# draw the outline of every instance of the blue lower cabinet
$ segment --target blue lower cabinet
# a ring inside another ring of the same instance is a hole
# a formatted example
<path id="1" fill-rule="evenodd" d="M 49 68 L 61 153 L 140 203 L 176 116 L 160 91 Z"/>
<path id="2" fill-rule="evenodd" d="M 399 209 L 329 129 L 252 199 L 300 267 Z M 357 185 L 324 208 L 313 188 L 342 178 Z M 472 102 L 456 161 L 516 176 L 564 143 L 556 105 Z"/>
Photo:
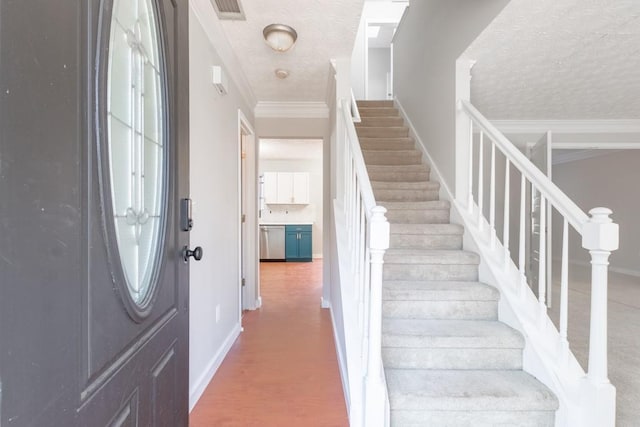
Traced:
<path id="1" fill-rule="evenodd" d="M 312 225 L 287 225 L 285 228 L 285 256 L 287 261 L 292 261 L 296 262 L 305 261 L 312 261 Z"/>

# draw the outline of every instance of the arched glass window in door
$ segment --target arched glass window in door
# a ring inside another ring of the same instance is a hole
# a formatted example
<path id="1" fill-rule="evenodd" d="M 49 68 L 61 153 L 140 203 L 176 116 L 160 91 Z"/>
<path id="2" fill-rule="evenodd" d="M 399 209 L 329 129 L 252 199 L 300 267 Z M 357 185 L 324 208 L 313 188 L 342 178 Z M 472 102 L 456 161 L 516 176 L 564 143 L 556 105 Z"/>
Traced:
<path id="1" fill-rule="evenodd" d="M 144 307 L 147 303 L 153 287 L 162 251 L 167 200 L 167 153 L 165 137 L 166 98 L 165 79 L 158 21 L 152 0 L 114 0 L 109 41 L 107 77 L 107 115 L 108 135 L 107 144 L 113 218 L 117 247 L 129 294 L 138 307 Z"/>

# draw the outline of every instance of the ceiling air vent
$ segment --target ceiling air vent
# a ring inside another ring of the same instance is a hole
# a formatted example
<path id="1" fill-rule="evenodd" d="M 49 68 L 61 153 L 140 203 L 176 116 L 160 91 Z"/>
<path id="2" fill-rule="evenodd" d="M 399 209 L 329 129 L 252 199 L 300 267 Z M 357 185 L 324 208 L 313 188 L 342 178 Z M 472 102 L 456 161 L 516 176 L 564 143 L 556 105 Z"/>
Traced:
<path id="1" fill-rule="evenodd" d="M 220 20 L 245 20 L 244 12 L 238 0 L 211 0 L 215 10 Z"/>

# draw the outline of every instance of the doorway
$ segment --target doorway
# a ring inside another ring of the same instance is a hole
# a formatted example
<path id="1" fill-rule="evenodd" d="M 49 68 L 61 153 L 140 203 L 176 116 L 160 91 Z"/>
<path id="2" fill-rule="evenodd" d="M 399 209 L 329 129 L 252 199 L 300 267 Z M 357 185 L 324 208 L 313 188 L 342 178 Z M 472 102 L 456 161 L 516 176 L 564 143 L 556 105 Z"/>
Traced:
<path id="1" fill-rule="evenodd" d="M 240 319 L 244 310 L 254 310 L 260 307 L 261 303 L 259 290 L 258 259 L 257 190 L 257 154 L 255 134 L 251 125 L 242 112 L 238 109 L 238 142 L 239 152 L 238 159 L 239 165 L 238 170 L 239 210 L 240 214 L 239 223 L 239 278 L 238 283 L 240 307 Z"/>
<path id="2" fill-rule="evenodd" d="M 261 265 L 267 262 L 311 262 L 322 257 L 323 233 L 323 139 L 260 139 L 259 170 L 260 179 L 259 200 L 259 208 L 261 248 L 260 255 Z"/>
<path id="3" fill-rule="evenodd" d="M 375 100 L 393 99 L 393 44 L 392 42 L 398 23 L 380 23 L 368 22 L 366 30 L 367 36 L 366 73 L 366 99 Z"/>

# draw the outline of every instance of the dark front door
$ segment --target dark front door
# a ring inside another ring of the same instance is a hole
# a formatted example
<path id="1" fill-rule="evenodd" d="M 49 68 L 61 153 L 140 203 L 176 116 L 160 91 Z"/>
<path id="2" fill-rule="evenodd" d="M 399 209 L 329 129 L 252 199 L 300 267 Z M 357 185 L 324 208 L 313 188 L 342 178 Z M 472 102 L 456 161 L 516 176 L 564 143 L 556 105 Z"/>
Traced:
<path id="1" fill-rule="evenodd" d="M 188 418 L 188 265 L 182 257 L 189 238 L 180 221 L 181 199 L 188 197 L 188 2 L 184 0 L 0 0 L 0 426 L 184 426 Z"/>

